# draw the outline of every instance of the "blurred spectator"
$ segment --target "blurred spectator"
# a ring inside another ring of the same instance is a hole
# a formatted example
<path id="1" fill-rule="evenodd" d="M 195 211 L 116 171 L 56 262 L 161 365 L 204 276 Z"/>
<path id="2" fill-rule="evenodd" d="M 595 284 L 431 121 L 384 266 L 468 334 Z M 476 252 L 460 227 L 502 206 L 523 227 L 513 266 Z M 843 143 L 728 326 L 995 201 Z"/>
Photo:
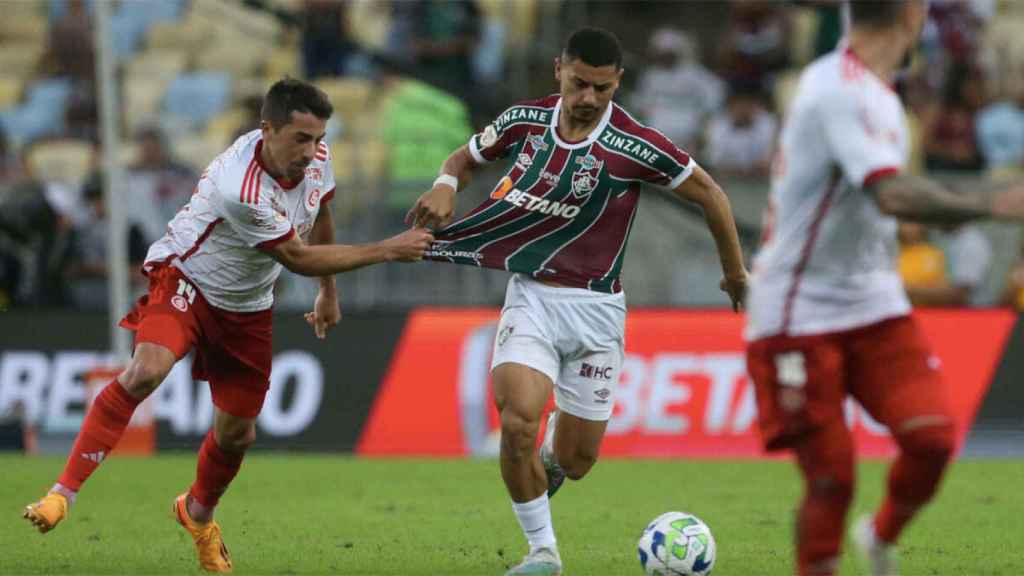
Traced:
<path id="1" fill-rule="evenodd" d="M 914 307 L 952 306 L 963 305 L 966 301 L 966 296 L 962 290 L 950 285 L 946 275 L 946 263 L 943 251 L 929 240 L 929 231 L 924 225 L 912 222 L 901 222 L 899 226 L 899 236 L 900 249 L 898 265 L 907 295 Z"/>
<path id="2" fill-rule="evenodd" d="M 382 111 L 382 135 L 390 150 L 389 161 L 390 193 L 388 199 L 389 208 L 396 213 L 404 214 L 437 175 L 437 171 L 452 150 L 466 143 L 472 134 L 467 107 L 461 100 L 442 90 L 415 80 L 403 78 L 389 73 L 384 82 L 387 94 Z"/>
<path id="3" fill-rule="evenodd" d="M 473 57 L 481 32 L 481 14 L 475 0 L 416 0 L 409 5 L 411 21 L 411 48 L 415 62 L 422 70 L 427 80 L 436 85 L 443 87 L 465 99 L 472 98 L 476 82 L 473 66 Z"/>
<path id="4" fill-rule="evenodd" d="M 977 114 L 975 127 L 978 144 L 986 168 L 991 171 L 1001 171 L 1024 168 L 1024 90 L 1019 90 L 1015 97 L 1006 97 L 998 99 L 984 108 Z"/>
<path id="5" fill-rule="evenodd" d="M 728 80 L 756 81 L 767 87 L 772 74 L 785 68 L 789 57 L 789 21 L 786 14 L 786 6 L 779 2 L 766 2 L 762 0 L 733 0 L 729 22 L 721 46 L 722 71 Z"/>
<path id="6" fill-rule="evenodd" d="M 109 233 L 109 226 L 101 184 L 97 175 L 89 179 L 83 189 L 82 196 L 87 212 L 85 220 L 74 227 L 64 260 L 64 274 L 72 302 L 77 309 L 102 310 L 108 307 L 107 285 L 109 261 L 107 249 L 107 237 Z M 138 287 L 145 280 L 140 272 L 148 247 L 141 228 L 137 223 L 130 222 L 128 233 L 128 256 L 132 282 Z"/>
<path id="7" fill-rule="evenodd" d="M 91 84 L 95 78 L 95 58 L 91 15 L 85 3 L 81 0 L 70 0 L 64 13 L 51 23 L 47 47 L 42 62 L 42 70 L 45 75 L 54 76 L 69 76 L 73 79 Z"/>
<path id="8" fill-rule="evenodd" d="M 672 28 L 661 28 L 655 32 L 651 38 L 649 49 L 649 64 L 641 74 L 636 91 L 633 95 L 633 105 L 649 124 L 663 132 L 675 143 L 692 154 L 696 154 L 708 118 L 721 107 L 725 96 L 724 82 L 700 64 L 694 41 L 683 32 Z"/>
<path id="9" fill-rule="evenodd" d="M 166 139 L 159 129 L 152 127 L 147 127 L 140 130 L 137 135 L 138 157 L 127 173 L 126 193 L 138 199 L 133 214 L 144 228 L 143 232 L 147 241 L 154 241 L 163 235 L 167 224 L 182 206 L 187 203 L 196 184 L 197 176 L 190 167 L 174 158 Z"/>
<path id="10" fill-rule="evenodd" d="M 925 129 L 925 162 L 927 170 L 950 171 L 978 171 L 982 166 L 982 159 L 976 142 L 974 116 L 983 103 L 983 80 L 976 69 L 958 65 L 951 73 L 947 81 L 941 106 L 933 123 Z"/>
<path id="11" fill-rule="evenodd" d="M 992 247 L 984 233 L 975 225 L 967 224 L 945 231 L 947 263 L 952 292 L 956 298 L 951 297 L 951 304 L 965 306 L 976 304 L 979 291 L 989 274 L 992 260 Z"/>
<path id="12" fill-rule="evenodd" d="M 764 95 L 756 84 L 748 82 L 733 82 L 725 110 L 716 115 L 708 125 L 705 157 L 716 173 L 740 177 L 763 177 L 768 175 L 774 147 L 778 122 L 774 114 L 766 108 Z"/>
<path id="13" fill-rule="evenodd" d="M 1011 307 L 1021 312 L 1024 312 L 1024 240 L 1020 244 L 1017 259 L 1008 272 L 1006 283 L 1000 302 L 1002 305 Z"/>
<path id="14" fill-rule="evenodd" d="M 358 49 L 356 44 L 350 37 L 348 23 L 349 2 L 345 0 L 305 0 L 300 19 L 303 64 L 307 78 L 315 79 L 321 77 L 342 76 L 348 73 L 348 62 Z"/>
<path id="15" fill-rule="evenodd" d="M 939 109 L 938 102 L 928 84 L 925 75 L 918 70 L 907 75 L 897 84 L 902 91 L 910 138 L 910 157 L 908 161 L 908 169 L 913 173 L 919 174 L 923 172 L 925 167 L 925 148 L 926 130 L 933 124 Z"/>

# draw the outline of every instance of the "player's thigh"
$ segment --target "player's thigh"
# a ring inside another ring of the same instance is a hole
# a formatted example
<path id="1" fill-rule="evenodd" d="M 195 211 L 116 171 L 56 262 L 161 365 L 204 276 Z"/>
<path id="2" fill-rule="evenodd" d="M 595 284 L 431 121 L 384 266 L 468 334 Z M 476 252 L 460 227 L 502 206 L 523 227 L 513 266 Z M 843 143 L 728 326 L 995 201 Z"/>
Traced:
<path id="1" fill-rule="evenodd" d="M 834 422 L 843 420 L 843 404 L 846 394 L 846 385 L 844 375 L 845 357 L 834 336 L 822 335 L 795 337 L 780 335 L 751 342 L 748 346 L 747 359 L 748 371 L 754 383 L 757 401 L 759 425 L 764 445 L 767 451 L 793 447 L 801 438 Z"/>
<path id="2" fill-rule="evenodd" d="M 918 324 L 910 316 L 885 321 L 858 331 L 846 344 L 849 361 L 848 371 L 850 392 L 873 418 L 897 435 L 923 426 L 952 424 L 953 420 L 950 392 L 939 370 L 939 363 Z"/>
<path id="3" fill-rule="evenodd" d="M 551 342 L 550 333 L 543 316 L 524 304 L 504 308 L 495 340 L 491 363 L 494 398 L 499 412 L 508 411 L 530 419 L 539 418 L 548 399 L 559 372 L 560 360 Z"/>

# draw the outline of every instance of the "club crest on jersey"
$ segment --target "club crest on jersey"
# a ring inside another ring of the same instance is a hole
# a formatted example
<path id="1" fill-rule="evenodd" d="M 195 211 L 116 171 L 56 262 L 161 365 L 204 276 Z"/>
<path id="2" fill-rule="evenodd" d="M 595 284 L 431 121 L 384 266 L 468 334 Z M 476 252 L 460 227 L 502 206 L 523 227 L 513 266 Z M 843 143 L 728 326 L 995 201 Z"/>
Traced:
<path id="1" fill-rule="evenodd" d="M 529 134 L 526 140 L 529 145 L 535 150 L 540 151 L 546 151 L 549 147 L 548 143 L 545 141 L 543 136 L 538 134 Z"/>
<path id="2" fill-rule="evenodd" d="M 307 206 L 311 209 L 316 208 L 321 196 L 321 190 L 318 188 L 314 188 L 312 192 L 307 199 Z"/>
<path id="3" fill-rule="evenodd" d="M 487 148 L 494 145 L 498 140 L 498 135 L 496 127 L 492 124 L 487 126 L 479 136 L 479 142 L 482 148 Z"/>
<path id="4" fill-rule="evenodd" d="M 571 186 L 571 190 L 574 196 L 579 197 L 583 197 L 589 195 L 596 187 L 599 181 L 597 176 L 603 167 L 604 161 L 597 160 L 593 155 L 588 154 L 575 160 L 579 167 L 572 175 Z"/>

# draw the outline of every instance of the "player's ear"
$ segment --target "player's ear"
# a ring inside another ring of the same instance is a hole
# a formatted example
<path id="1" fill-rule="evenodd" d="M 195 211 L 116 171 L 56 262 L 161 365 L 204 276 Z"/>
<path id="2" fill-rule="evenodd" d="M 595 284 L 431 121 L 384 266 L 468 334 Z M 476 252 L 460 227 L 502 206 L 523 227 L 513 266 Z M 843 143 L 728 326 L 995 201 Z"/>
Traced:
<path id="1" fill-rule="evenodd" d="M 266 120 L 260 120 L 260 128 L 264 136 L 266 136 L 272 132 L 272 126 L 270 122 Z"/>
<path id="2" fill-rule="evenodd" d="M 560 83 L 561 79 L 561 57 L 554 57 L 554 74 L 556 81 Z"/>

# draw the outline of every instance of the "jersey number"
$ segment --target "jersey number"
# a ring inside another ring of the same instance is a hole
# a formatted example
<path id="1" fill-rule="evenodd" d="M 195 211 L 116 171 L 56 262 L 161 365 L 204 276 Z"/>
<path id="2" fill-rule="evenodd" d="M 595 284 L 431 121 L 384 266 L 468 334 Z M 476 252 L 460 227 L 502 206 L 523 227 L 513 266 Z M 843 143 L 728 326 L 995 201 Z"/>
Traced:
<path id="1" fill-rule="evenodd" d="M 196 289 L 191 285 L 183 279 L 179 279 L 177 294 L 186 298 L 189 304 L 193 304 L 196 294 Z"/>
<path id="2" fill-rule="evenodd" d="M 807 382 L 807 378 L 805 364 L 805 358 L 802 352 L 797 351 L 780 354 L 775 357 L 776 376 L 778 383 L 785 387 L 798 388 L 803 388 Z"/>

